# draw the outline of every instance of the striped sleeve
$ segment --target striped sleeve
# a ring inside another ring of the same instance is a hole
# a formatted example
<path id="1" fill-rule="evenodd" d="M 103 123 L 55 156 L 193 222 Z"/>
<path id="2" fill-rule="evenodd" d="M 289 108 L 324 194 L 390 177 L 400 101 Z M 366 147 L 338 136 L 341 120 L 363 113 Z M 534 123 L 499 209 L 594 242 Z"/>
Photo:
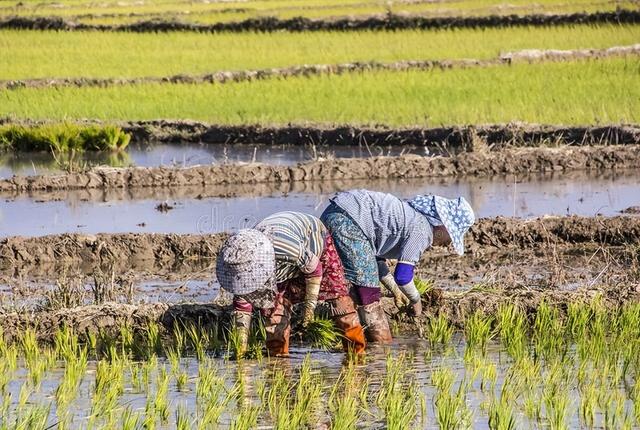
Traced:
<path id="1" fill-rule="evenodd" d="M 323 250 L 326 230 L 319 219 L 310 215 L 296 212 L 282 212 L 270 216 L 256 226 L 272 240 L 276 257 L 276 280 L 280 282 L 305 274 L 310 274 L 315 271 L 319 263 L 319 258 Z"/>

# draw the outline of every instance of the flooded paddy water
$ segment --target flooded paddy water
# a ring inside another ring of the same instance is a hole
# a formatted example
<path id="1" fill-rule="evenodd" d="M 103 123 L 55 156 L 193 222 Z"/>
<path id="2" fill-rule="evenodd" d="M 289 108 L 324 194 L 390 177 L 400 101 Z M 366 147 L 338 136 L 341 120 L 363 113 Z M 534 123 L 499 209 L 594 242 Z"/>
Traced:
<path id="1" fill-rule="evenodd" d="M 411 321 L 385 299 L 395 339 L 388 347 L 372 346 L 364 359 L 353 360 L 337 350 L 314 347 L 296 335 L 289 358 L 267 358 L 259 345 L 252 349 L 256 356 L 237 360 L 227 326 L 229 297 L 219 291 L 211 257 L 142 262 L 116 253 L 104 242 L 104 258 L 66 261 L 67 255 L 54 246 L 52 263 L 37 256 L 29 263 L 0 270 L 0 428 L 124 428 L 129 429 L 252 428 L 403 429 L 638 428 L 640 424 L 640 354 L 639 266 L 635 241 L 580 239 L 588 233 L 557 228 L 559 244 L 534 238 L 528 244 L 482 246 L 482 238 L 492 233 L 491 220 L 502 216 L 514 218 L 502 228 L 521 231 L 530 218 L 576 215 L 576 223 L 600 223 L 640 205 L 639 176 L 634 170 L 500 176 L 360 181 L 315 181 L 278 184 L 63 190 L 5 193 L 0 202 L 0 237 L 26 236 L 60 243 L 88 240 L 101 233 L 134 234 L 156 233 L 151 246 L 171 235 L 211 235 L 214 248 L 223 234 L 255 223 L 267 215 L 286 208 L 319 215 L 335 192 L 356 187 L 389 192 L 403 198 L 426 193 L 465 196 L 485 223 L 470 240 L 470 253 L 454 260 L 440 249 L 427 254 L 418 266 L 418 275 L 433 285 L 423 297 L 426 316 Z M 244 147 L 231 151 L 212 145 L 161 146 L 130 149 L 127 160 L 98 161 L 124 165 L 184 167 L 223 162 L 259 162 L 288 166 L 309 159 L 308 149 L 272 147 L 267 151 Z M 0 168 L 2 175 L 58 174 L 61 170 L 44 157 L 13 158 Z M 371 156 L 366 148 L 335 147 L 330 156 L 349 158 Z M 620 221 L 618 229 L 636 229 L 634 222 Z M 28 261 L 27 248 L 16 248 L 16 256 Z M 424 148 L 410 148 L 414 152 L 424 156 Z"/>
<path id="2" fill-rule="evenodd" d="M 458 330 L 442 317 L 431 317 L 423 322 L 422 336 L 397 336 L 392 345 L 371 347 L 364 358 L 347 357 L 342 353 L 295 344 L 290 358 L 262 358 L 231 360 L 234 353 L 214 331 L 192 331 L 193 326 L 175 327 L 164 341 L 153 324 L 141 333 L 123 325 L 115 335 L 102 332 L 88 336 L 88 343 L 78 342 L 78 335 L 68 330 L 57 331 L 55 344 L 36 346 L 34 332 L 27 330 L 16 344 L 1 342 L 3 403 L 0 424 L 43 423 L 61 428 L 247 428 L 447 428 L 513 429 L 526 428 L 636 428 L 640 411 L 640 392 L 637 381 L 640 362 L 637 352 L 640 332 L 640 307 L 632 303 L 611 314 L 597 298 L 588 304 L 573 304 L 565 312 L 543 303 L 535 316 L 527 315 L 512 305 L 504 304 L 492 315 L 472 314 Z"/>

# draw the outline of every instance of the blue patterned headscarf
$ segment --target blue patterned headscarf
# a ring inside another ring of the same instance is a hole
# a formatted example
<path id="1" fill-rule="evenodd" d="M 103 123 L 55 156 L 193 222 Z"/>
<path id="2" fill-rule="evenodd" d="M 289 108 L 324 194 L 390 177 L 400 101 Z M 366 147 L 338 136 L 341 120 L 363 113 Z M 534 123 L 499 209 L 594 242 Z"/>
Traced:
<path id="1" fill-rule="evenodd" d="M 455 199 L 448 199 L 440 196 L 428 195 L 419 195 L 406 202 L 413 208 L 425 216 L 431 225 L 435 226 L 444 225 L 448 232 L 455 250 L 458 255 L 463 255 L 464 251 L 464 235 L 475 221 L 475 216 L 472 208 L 468 202 L 462 197 Z"/>

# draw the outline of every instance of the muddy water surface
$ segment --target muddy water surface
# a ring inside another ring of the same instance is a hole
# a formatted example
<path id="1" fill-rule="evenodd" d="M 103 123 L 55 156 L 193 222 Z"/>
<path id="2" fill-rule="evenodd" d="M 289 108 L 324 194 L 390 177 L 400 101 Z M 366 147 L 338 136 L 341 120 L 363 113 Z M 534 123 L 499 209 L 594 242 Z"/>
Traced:
<path id="1" fill-rule="evenodd" d="M 535 175 L 524 178 L 511 176 L 488 179 L 449 179 L 341 182 L 337 183 L 316 183 L 300 191 L 279 186 L 226 187 L 224 191 L 199 188 L 179 191 L 158 189 L 133 193 L 121 190 L 113 193 L 81 191 L 27 195 L 7 196 L 0 203 L 0 236 L 36 236 L 69 232 L 96 233 L 134 232 L 209 233 L 230 231 L 252 225 L 267 215 L 282 210 L 297 210 L 317 215 L 321 214 L 335 191 L 353 188 L 366 188 L 392 193 L 402 198 L 408 198 L 416 194 L 433 193 L 451 197 L 462 195 L 470 201 L 479 217 L 510 216 L 527 218 L 550 214 L 557 215 L 575 214 L 584 216 L 615 215 L 628 207 L 640 205 L 640 177 L 637 173 L 626 171 L 595 176 L 584 172 L 561 175 Z"/>
<path id="2" fill-rule="evenodd" d="M 401 146 L 375 147 L 337 145 L 307 146 L 277 145 L 262 145 L 240 144 L 234 145 L 183 143 L 175 144 L 155 143 L 153 144 L 132 144 L 121 154 L 86 152 L 78 156 L 75 161 L 79 165 L 106 165 L 116 167 L 134 166 L 151 167 L 166 166 L 185 167 L 223 163 L 259 162 L 274 165 L 290 165 L 317 158 L 327 157 L 348 158 L 358 158 L 383 155 L 392 156 L 403 154 L 434 155 L 447 153 L 435 147 Z M 15 175 L 28 176 L 63 173 L 62 166 L 49 152 L 14 152 L 0 156 L 0 178 L 9 178 Z"/>

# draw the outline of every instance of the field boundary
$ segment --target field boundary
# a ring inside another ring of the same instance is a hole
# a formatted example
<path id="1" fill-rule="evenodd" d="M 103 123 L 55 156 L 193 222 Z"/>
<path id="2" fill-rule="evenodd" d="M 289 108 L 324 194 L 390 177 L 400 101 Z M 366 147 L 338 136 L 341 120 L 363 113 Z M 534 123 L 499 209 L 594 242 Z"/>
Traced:
<path id="1" fill-rule="evenodd" d="M 131 24 L 115 25 L 93 25 L 67 21 L 60 17 L 39 17 L 35 18 L 15 16 L 10 17 L 0 22 L 0 28 L 15 29 L 73 31 L 78 30 L 145 32 L 191 31 L 202 32 L 288 31 L 292 32 L 334 30 L 342 31 L 363 30 L 441 29 L 462 28 L 487 28 L 521 26 L 544 26 L 568 24 L 633 23 L 640 23 L 640 11 L 623 9 L 615 12 L 578 13 L 568 14 L 495 15 L 462 17 L 436 17 L 410 16 L 389 14 L 382 16 L 373 16 L 365 18 L 313 19 L 301 17 L 282 19 L 271 17 L 248 19 L 243 21 L 219 23 L 208 25 L 186 23 L 175 21 L 143 21 Z"/>
<path id="2" fill-rule="evenodd" d="M 248 125 L 223 125 L 187 120 L 102 121 L 98 120 L 67 121 L 79 125 L 100 125 L 115 124 L 131 135 L 133 143 L 177 143 L 184 142 L 214 144 L 245 144 L 311 146 L 336 145 L 369 147 L 408 146 L 438 146 L 453 150 L 470 150 L 479 140 L 495 149 L 515 146 L 570 145 L 640 145 L 640 124 L 612 124 L 588 126 L 568 126 L 544 124 L 533 124 L 518 122 L 502 124 L 456 125 L 427 128 L 423 127 L 406 128 L 364 127 L 345 125 L 298 125 L 276 126 Z M 59 123 L 59 121 L 0 118 L 0 126 L 14 124 L 28 127 Z"/>
<path id="3" fill-rule="evenodd" d="M 640 169 L 640 147 L 632 145 L 547 148 L 520 148 L 495 151 L 465 152 L 451 156 L 429 156 L 411 155 L 358 158 L 319 159 L 292 166 L 272 165 L 257 163 L 202 165 L 181 168 L 177 167 L 130 167 L 124 168 L 96 167 L 85 172 L 69 173 L 56 175 L 20 176 L 0 180 L 0 193 L 13 194 L 20 192 L 86 189 L 118 189 L 199 186 L 235 184 L 288 183 L 303 181 L 368 180 L 393 178 L 401 179 L 466 176 L 482 177 L 499 175 L 555 172 Z"/>
<path id="4" fill-rule="evenodd" d="M 199 260 L 214 261 L 229 233 L 193 234 L 122 233 L 93 235 L 74 233 L 27 238 L 16 236 L 0 239 L 0 270 L 13 270 L 30 265 L 57 264 L 77 262 L 99 264 L 122 261 L 132 264 L 146 262 L 161 266 L 169 266 L 177 261 L 195 262 Z M 504 217 L 482 218 L 473 226 L 465 238 L 465 243 L 471 253 L 513 249 L 535 249 L 567 246 L 572 247 L 588 245 L 603 246 L 640 246 L 640 216 L 594 217 L 573 216 L 550 216 L 526 220 Z"/>
<path id="5" fill-rule="evenodd" d="M 496 58 L 484 60 L 474 59 L 414 60 L 385 63 L 375 61 L 333 64 L 304 65 L 278 68 L 232 71 L 220 71 L 197 75 L 181 74 L 159 77 L 115 78 L 89 78 L 83 77 L 0 80 L 0 90 L 5 89 L 67 87 L 101 87 L 143 84 L 199 84 L 212 83 L 219 84 L 281 78 L 305 77 L 327 75 L 339 75 L 349 73 L 377 71 L 407 71 L 412 70 L 425 71 L 435 69 L 445 70 L 506 65 L 517 63 L 530 63 L 551 62 L 618 57 L 640 54 L 640 44 L 624 46 L 616 46 L 600 49 L 557 50 L 553 49 L 530 49 L 505 53 Z"/>

